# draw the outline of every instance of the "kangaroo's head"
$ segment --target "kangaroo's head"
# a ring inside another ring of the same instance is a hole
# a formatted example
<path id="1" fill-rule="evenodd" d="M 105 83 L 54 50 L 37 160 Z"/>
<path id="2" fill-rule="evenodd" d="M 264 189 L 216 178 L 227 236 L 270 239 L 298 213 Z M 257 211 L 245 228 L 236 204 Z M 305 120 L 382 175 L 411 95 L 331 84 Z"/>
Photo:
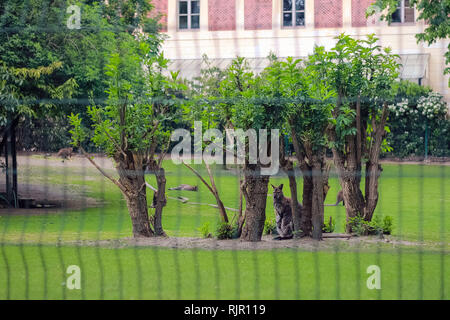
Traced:
<path id="1" fill-rule="evenodd" d="M 273 185 L 271 185 L 273 189 L 273 195 L 275 200 L 279 200 L 283 199 L 284 196 L 282 191 L 283 187 L 283 184 L 281 184 L 281 185 L 277 187 Z"/>

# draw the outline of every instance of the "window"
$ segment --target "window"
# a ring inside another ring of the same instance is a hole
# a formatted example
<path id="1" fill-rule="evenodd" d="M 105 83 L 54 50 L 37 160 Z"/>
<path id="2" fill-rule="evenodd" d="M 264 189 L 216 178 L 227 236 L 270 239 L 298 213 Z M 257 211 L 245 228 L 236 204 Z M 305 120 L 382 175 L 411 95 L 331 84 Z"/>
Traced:
<path id="1" fill-rule="evenodd" d="M 189 0 L 187 1 L 178 1 L 178 27 L 180 30 L 193 29 L 200 29 L 200 0 Z"/>
<path id="2" fill-rule="evenodd" d="M 408 0 L 400 0 L 399 2 L 398 0 L 398 5 L 396 10 L 392 15 L 392 22 L 397 23 L 412 23 L 415 21 L 414 12 L 414 7 L 410 6 L 410 1 Z"/>
<path id="3" fill-rule="evenodd" d="M 305 24 L 305 0 L 283 0 L 283 27 L 304 26 Z"/>

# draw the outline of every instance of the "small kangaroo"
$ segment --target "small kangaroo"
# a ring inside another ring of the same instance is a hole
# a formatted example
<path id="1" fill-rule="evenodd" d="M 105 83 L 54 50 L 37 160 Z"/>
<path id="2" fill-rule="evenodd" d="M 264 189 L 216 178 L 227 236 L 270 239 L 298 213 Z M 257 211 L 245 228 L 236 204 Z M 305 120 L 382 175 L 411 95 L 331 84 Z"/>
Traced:
<path id="1" fill-rule="evenodd" d="M 282 188 L 283 190 L 283 184 L 279 185 L 281 186 L 276 187 L 273 185 L 271 185 L 273 189 L 273 204 L 275 211 L 276 217 L 277 231 L 279 236 L 274 238 L 274 240 L 280 240 L 291 239 L 293 236 L 293 224 L 292 217 L 291 200 L 283 195 Z"/>
<path id="2" fill-rule="evenodd" d="M 343 192 L 344 191 L 340 190 L 337 195 L 336 202 L 334 206 L 336 206 L 341 202 L 344 204 L 342 205 L 346 205 L 344 203 L 343 193 Z"/>
<path id="3" fill-rule="evenodd" d="M 170 188 L 167 190 L 177 190 L 194 191 L 198 191 L 198 186 L 193 186 L 186 184 L 182 184 L 176 187 Z"/>
<path id="4" fill-rule="evenodd" d="M 62 161 L 66 160 L 72 157 L 73 149 L 72 147 L 67 147 L 69 148 L 64 148 L 60 149 L 58 153 L 57 152 L 57 156 L 62 158 L 63 159 Z"/>

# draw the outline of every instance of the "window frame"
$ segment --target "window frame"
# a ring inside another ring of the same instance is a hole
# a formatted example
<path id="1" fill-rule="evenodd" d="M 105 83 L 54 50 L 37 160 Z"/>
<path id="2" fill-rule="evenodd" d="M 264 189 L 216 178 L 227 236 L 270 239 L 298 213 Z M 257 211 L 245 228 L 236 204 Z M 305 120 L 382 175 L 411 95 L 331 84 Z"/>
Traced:
<path id="1" fill-rule="evenodd" d="M 405 4 L 405 0 L 399 0 L 398 3 L 397 9 L 395 11 L 391 16 L 391 20 L 395 12 L 398 12 L 396 11 L 400 10 L 400 21 L 391 21 L 391 23 L 395 25 L 404 24 L 414 24 L 416 20 L 415 19 L 416 17 L 414 6 L 411 7 L 411 6 L 406 7 Z M 413 13 L 414 13 L 413 17 L 413 21 L 411 21 L 405 22 L 405 9 L 407 8 L 411 8 L 414 10 Z"/>
<path id="2" fill-rule="evenodd" d="M 200 23 L 201 11 L 201 0 L 178 0 L 177 3 L 177 31 L 183 31 L 181 32 L 190 31 L 199 31 L 201 27 Z M 183 17 L 187 17 L 187 28 L 181 28 L 180 25 L 180 17 Z M 198 24 L 198 28 L 192 28 L 192 17 L 194 16 L 198 16 L 199 23 Z M 192 6 L 192 2 L 198 2 L 199 13 L 193 13 L 191 12 Z M 187 2 L 187 13 L 180 13 L 180 9 L 181 7 L 180 3 L 183 2 Z"/>
<path id="3" fill-rule="evenodd" d="M 297 10 L 296 5 L 296 0 L 292 0 L 292 6 L 291 10 L 287 11 L 284 10 L 284 0 L 281 0 L 281 24 L 282 28 L 305 28 L 306 24 L 306 0 L 304 0 L 304 5 L 302 10 Z M 298 13 L 303 13 L 304 19 L 303 25 L 296 25 L 296 14 Z M 284 14 L 285 14 L 289 12 L 292 16 L 291 21 L 291 25 L 285 25 L 284 22 Z"/>

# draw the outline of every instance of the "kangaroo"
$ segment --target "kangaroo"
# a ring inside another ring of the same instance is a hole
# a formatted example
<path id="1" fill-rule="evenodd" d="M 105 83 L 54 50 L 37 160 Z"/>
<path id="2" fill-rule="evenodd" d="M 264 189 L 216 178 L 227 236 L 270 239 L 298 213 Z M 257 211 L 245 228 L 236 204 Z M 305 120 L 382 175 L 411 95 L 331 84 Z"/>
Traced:
<path id="1" fill-rule="evenodd" d="M 276 187 L 272 185 L 273 191 L 273 203 L 275 211 L 276 217 L 277 231 L 279 236 L 274 238 L 274 240 L 280 240 L 291 239 L 293 236 L 293 224 L 292 217 L 291 200 L 283 195 L 282 189 L 284 184 L 279 185 L 281 186 Z"/>
<path id="2" fill-rule="evenodd" d="M 198 186 L 193 186 L 186 184 L 182 184 L 176 187 L 170 188 L 167 190 L 177 190 L 194 191 L 198 191 Z"/>
<path id="3" fill-rule="evenodd" d="M 64 148 L 60 149 L 58 153 L 57 152 L 57 156 L 62 158 L 63 160 L 61 161 L 63 161 L 72 157 L 73 149 L 72 147 L 67 147 L 69 148 Z"/>
<path id="4" fill-rule="evenodd" d="M 345 205 L 343 196 L 343 192 L 344 191 L 340 190 L 337 195 L 336 199 L 336 203 L 334 204 L 325 204 L 325 206 L 339 206 L 337 205 L 341 202 L 343 202 L 343 205 Z"/>
<path id="5" fill-rule="evenodd" d="M 342 205 L 346 205 L 344 203 L 343 193 L 343 192 L 344 191 L 340 190 L 337 195 L 335 206 L 336 206 L 341 202 L 344 204 Z"/>

